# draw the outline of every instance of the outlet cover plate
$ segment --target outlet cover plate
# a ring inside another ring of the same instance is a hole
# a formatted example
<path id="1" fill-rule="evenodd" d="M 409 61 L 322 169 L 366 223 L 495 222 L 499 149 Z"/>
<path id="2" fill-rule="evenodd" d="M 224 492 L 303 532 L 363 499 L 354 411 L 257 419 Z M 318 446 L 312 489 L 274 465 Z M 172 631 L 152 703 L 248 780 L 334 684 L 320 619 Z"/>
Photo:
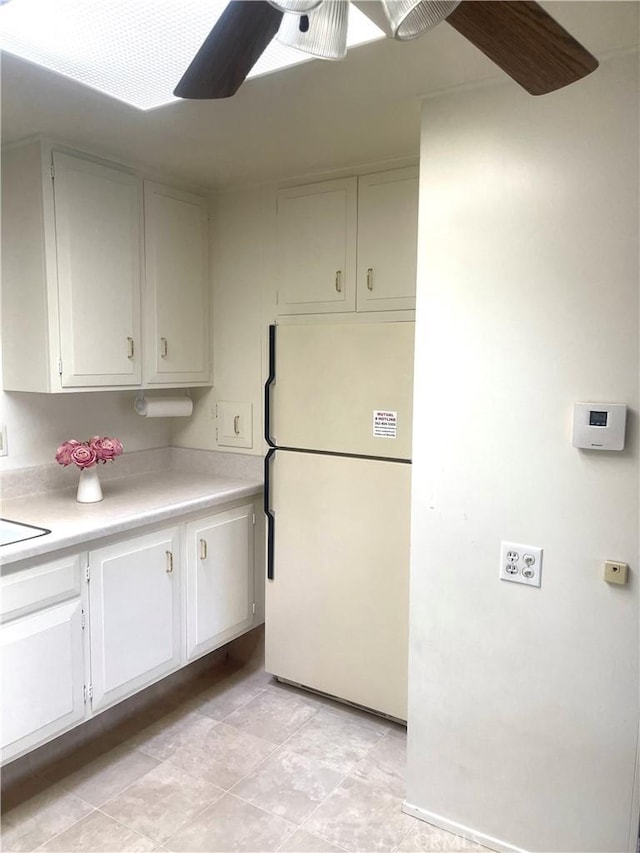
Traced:
<path id="1" fill-rule="evenodd" d="M 541 547 L 503 541 L 501 546 L 499 576 L 501 580 L 537 587 L 541 587 L 541 578 L 543 551 Z"/>

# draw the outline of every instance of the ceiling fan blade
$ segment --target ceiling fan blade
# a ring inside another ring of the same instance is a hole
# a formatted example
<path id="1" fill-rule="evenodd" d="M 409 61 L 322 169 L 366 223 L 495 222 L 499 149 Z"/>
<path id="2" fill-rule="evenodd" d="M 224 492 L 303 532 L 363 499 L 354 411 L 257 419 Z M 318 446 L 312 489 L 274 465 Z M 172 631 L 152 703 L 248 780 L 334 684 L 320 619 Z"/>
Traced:
<path id="1" fill-rule="evenodd" d="M 173 92 L 177 97 L 189 99 L 219 99 L 234 95 L 279 28 L 283 13 L 263 0 L 231 0 L 207 37 Z"/>
<path id="2" fill-rule="evenodd" d="M 532 95 L 546 94 L 570 84 L 586 76 L 598 67 L 598 61 L 538 4 L 529 0 L 465 0 L 446 18 L 447 22 L 470 41 Z"/>

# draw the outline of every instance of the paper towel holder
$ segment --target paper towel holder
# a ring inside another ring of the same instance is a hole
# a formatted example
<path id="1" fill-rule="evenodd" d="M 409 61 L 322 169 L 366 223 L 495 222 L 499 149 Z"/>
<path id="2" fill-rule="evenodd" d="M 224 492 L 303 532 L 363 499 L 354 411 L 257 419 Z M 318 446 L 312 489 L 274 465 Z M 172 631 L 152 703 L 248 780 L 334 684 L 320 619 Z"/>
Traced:
<path id="1" fill-rule="evenodd" d="M 136 394 L 136 398 L 134 402 L 134 409 L 137 414 L 143 417 L 163 417 L 190 416 L 193 410 L 193 401 L 189 394 L 185 393 L 177 397 L 172 398 L 163 396 L 146 398 L 144 389 L 140 389 Z M 158 409 L 167 409 L 165 403 L 173 407 L 173 411 L 158 411 Z M 178 407 L 176 411 L 176 403 Z"/>
<path id="2" fill-rule="evenodd" d="M 145 396 L 144 390 L 139 390 L 136 395 L 136 398 L 134 402 L 134 409 L 137 414 L 142 414 L 143 410 L 144 410 Z"/>

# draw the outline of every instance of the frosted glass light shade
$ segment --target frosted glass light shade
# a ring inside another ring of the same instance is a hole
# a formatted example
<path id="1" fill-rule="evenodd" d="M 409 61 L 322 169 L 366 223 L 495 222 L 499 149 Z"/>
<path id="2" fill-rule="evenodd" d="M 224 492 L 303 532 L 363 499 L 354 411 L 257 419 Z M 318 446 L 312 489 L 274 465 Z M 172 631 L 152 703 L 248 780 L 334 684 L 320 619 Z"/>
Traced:
<path id="1" fill-rule="evenodd" d="M 343 59 L 347 52 L 347 36 L 349 5 L 348 0 L 325 0 L 318 8 L 308 13 L 309 24 L 306 32 L 300 29 L 301 17 L 294 14 L 285 14 L 276 37 L 281 43 L 319 58 L 336 60 Z"/>
<path id="2" fill-rule="evenodd" d="M 399 40 L 408 40 L 418 37 L 448 17 L 459 4 L 461 0 L 382 0 L 382 4 L 392 29 L 394 37 Z"/>
<path id="3" fill-rule="evenodd" d="M 291 13 L 299 15 L 305 14 L 317 7 L 324 1 L 322 0 L 267 0 L 274 7 L 286 13 Z"/>

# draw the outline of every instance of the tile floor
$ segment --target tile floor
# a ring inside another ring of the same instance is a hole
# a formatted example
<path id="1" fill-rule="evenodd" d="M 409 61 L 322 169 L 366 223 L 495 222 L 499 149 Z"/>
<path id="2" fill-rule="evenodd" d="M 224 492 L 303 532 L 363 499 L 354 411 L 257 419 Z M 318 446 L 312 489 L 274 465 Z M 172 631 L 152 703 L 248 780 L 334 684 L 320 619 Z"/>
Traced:
<path id="1" fill-rule="evenodd" d="M 276 682 L 259 665 L 228 660 L 163 697 L 152 714 L 137 712 L 53 764 L 41 768 L 3 794 L 2 843 L 3 851 L 211 851 L 402 851 L 483 850 L 478 846 L 401 813 L 406 733 L 399 725 Z"/>

